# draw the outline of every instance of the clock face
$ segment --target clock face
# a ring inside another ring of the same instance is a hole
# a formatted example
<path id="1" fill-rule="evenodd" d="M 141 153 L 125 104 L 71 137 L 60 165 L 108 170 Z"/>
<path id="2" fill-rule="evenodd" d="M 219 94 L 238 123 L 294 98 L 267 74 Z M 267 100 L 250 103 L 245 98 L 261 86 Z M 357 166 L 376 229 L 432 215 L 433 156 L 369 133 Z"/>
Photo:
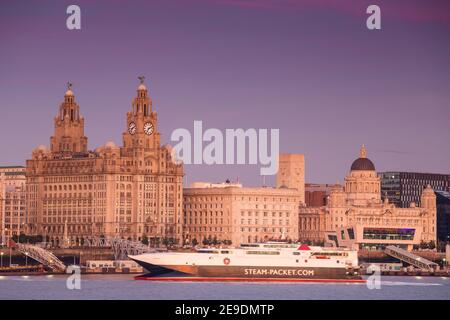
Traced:
<path id="1" fill-rule="evenodd" d="M 133 122 L 132 121 L 129 125 L 128 130 L 129 133 L 133 135 L 136 133 L 136 124 Z"/>
<path id="2" fill-rule="evenodd" d="M 154 127 L 152 123 L 150 122 L 146 122 L 144 126 L 144 130 L 145 134 L 150 135 L 153 133 L 154 129 Z"/>

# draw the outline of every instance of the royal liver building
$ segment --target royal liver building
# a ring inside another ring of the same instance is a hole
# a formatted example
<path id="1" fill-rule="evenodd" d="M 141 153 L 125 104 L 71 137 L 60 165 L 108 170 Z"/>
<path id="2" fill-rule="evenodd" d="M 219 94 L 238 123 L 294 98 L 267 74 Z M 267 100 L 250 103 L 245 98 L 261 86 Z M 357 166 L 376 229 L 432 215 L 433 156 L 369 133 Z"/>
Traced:
<path id="1" fill-rule="evenodd" d="M 33 150 L 32 159 L 27 161 L 27 201 L 30 233 L 40 235 L 57 245 L 79 244 L 84 236 L 118 236 L 126 239 L 141 240 L 144 236 L 154 243 L 181 240 L 183 167 L 172 162 L 170 146 L 161 146 L 157 123 L 157 113 L 153 110 L 152 102 L 142 78 L 130 110 L 126 116 L 126 129 L 123 135 L 123 146 L 118 146 L 111 142 L 92 151 L 88 150 L 88 140 L 84 133 L 84 120 L 69 84 L 58 114 L 54 120 L 55 131 L 50 140 L 50 150 L 43 145 Z"/>

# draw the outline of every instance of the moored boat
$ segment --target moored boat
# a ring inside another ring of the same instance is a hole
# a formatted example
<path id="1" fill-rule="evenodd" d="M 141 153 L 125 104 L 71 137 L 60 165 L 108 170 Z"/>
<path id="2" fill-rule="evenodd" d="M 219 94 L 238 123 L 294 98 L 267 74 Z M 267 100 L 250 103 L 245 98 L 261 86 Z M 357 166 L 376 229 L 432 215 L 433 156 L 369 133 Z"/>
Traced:
<path id="1" fill-rule="evenodd" d="M 129 257 L 138 263 L 151 273 L 156 270 L 177 271 L 190 276 L 205 277 L 264 279 L 360 279 L 358 262 L 357 251 L 337 248 L 331 248 L 275 242 L 244 244 L 236 248 L 217 248 L 199 249 L 195 252 L 168 252 L 148 253 Z"/>

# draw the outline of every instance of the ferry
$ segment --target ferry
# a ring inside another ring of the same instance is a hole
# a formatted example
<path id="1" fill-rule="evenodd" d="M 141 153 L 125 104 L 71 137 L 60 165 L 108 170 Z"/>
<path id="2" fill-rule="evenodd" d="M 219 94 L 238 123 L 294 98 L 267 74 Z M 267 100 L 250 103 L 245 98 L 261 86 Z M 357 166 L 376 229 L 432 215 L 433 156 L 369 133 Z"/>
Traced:
<path id="1" fill-rule="evenodd" d="M 282 243 L 269 242 L 265 243 L 242 244 L 239 248 L 216 248 L 198 249 L 194 252 L 167 252 L 147 253 L 128 257 L 135 261 L 153 275 L 161 274 L 166 272 L 177 271 L 188 276 L 207 278 L 260 279 L 356 279 L 361 279 L 359 271 L 357 251 L 348 249 L 311 246 L 304 244 Z"/>

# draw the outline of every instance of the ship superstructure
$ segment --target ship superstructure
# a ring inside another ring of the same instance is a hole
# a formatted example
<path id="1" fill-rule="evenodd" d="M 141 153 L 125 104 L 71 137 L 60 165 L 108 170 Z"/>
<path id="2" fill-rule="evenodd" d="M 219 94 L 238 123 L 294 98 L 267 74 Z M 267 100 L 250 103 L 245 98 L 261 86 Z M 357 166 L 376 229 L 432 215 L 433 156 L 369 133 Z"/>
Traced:
<path id="1" fill-rule="evenodd" d="M 171 270 L 194 276 L 207 277 L 264 278 L 284 278 L 349 279 L 359 278 L 357 251 L 344 249 L 309 246 L 305 244 L 295 244 L 272 242 L 264 243 L 244 244 L 236 248 L 205 248 L 199 249 L 194 252 L 171 252 L 149 253 L 130 257 L 150 272 L 157 270 Z"/>

